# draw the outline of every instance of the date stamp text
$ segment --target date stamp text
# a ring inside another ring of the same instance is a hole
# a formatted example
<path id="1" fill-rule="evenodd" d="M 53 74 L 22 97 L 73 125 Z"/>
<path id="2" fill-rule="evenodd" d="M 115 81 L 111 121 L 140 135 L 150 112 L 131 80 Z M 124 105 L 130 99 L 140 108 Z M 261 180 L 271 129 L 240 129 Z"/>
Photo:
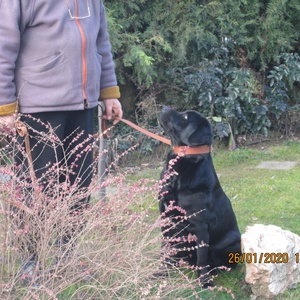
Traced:
<path id="1" fill-rule="evenodd" d="M 274 253 L 276 252 L 268 253 L 257 253 L 253 252 L 255 253 L 229 253 L 228 258 L 228 263 L 230 264 L 245 263 L 251 264 L 249 263 L 266 263 L 279 264 L 284 263 L 282 264 L 288 263 L 290 258 L 289 257 L 288 253 L 282 252 L 284 253 Z M 300 253 L 295 253 L 294 259 L 296 263 L 299 263 L 300 257 Z"/>

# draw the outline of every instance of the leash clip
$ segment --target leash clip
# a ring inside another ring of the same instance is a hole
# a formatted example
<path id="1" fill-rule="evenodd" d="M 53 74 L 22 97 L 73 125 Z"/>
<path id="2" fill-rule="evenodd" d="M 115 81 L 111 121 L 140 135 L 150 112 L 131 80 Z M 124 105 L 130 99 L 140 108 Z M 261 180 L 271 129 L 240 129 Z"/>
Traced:
<path id="1" fill-rule="evenodd" d="M 23 122 L 19 121 L 17 121 L 15 122 L 15 126 L 16 132 L 20 135 L 18 136 L 25 137 L 27 134 L 28 136 L 28 131 L 26 126 Z"/>

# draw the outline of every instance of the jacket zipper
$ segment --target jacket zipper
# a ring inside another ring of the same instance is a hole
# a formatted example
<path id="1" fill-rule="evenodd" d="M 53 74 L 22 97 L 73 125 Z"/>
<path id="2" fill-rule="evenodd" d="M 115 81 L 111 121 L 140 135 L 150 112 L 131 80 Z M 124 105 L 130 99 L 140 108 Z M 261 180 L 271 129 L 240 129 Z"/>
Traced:
<path id="1" fill-rule="evenodd" d="M 84 101 L 84 107 L 86 110 L 87 106 L 86 87 L 87 79 L 87 71 L 86 52 L 86 38 L 82 27 L 79 19 L 75 19 L 77 26 L 80 32 L 82 43 L 82 73 L 83 79 L 82 86 Z M 75 13 L 78 18 L 78 4 L 77 0 L 75 0 Z"/>

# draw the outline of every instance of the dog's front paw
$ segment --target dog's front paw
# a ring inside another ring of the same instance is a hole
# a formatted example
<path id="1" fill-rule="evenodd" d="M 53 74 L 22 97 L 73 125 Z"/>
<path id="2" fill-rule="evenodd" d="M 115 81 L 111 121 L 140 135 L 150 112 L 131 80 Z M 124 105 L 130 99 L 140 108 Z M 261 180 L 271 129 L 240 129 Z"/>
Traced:
<path id="1" fill-rule="evenodd" d="M 152 272 L 152 277 L 155 278 L 166 277 L 168 275 L 168 271 L 165 269 L 159 269 L 159 270 L 153 273 Z"/>
<path id="2" fill-rule="evenodd" d="M 166 261 L 162 262 L 157 271 L 152 274 L 153 277 L 156 278 L 160 277 L 164 277 L 168 276 L 170 271 L 174 269 L 174 265 L 170 262 L 169 261 Z"/>
<path id="3" fill-rule="evenodd" d="M 214 288 L 215 286 L 212 280 L 208 281 L 210 282 L 202 283 L 200 280 L 200 284 L 202 288 L 203 286 L 203 289 Z"/>

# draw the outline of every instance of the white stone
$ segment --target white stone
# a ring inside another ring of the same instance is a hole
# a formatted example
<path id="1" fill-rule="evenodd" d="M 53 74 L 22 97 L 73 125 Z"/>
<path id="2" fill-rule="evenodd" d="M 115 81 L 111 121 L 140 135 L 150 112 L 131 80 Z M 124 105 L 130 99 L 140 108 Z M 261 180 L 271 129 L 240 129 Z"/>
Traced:
<path id="1" fill-rule="evenodd" d="M 269 299 L 283 292 L 288 289 L 293 287 L 300 282 L 300 237 L 297 235 L 287 230 L 282 230 L 279 226 L 256 224 L 253 226 L 248 226 L 245 233 L 242 236 L 242 249 L 244 257 L 248 259 L 246 263 L 246 274 L 245 278 L 246 282 L 250 284 L 254 298 L 259 297 L 264 297 Z"/>

